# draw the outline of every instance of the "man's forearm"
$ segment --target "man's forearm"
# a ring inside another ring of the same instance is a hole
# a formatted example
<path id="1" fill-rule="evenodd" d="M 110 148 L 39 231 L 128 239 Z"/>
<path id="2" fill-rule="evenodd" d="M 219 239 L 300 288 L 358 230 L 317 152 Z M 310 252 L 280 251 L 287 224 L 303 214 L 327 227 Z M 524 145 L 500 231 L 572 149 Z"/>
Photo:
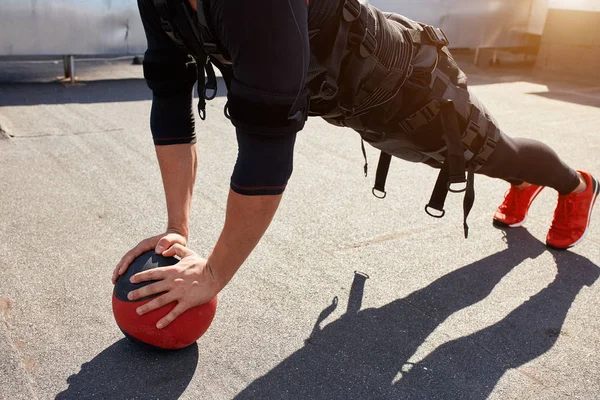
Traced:
<path id="1" fill-rule="evenodd" d="M 230 190 L 228 199 L 225 225 L 212 253 L 208 259 L 208 265 L 216 281 L 223 287 L 229 282 L 260 240 L 270 224 L 280 203 L 282 195 L 258 196 L 244 196 Z"/>
<path id="2" fill-rule="evenodd" d="M 156 151 L 162 177 L 165 192 L 168 215 L 168 230 L 179 233 L 187 238 L 189 234 L 189 227 L 191 203 L 197 168 L 197 153 L 196 144 L 175 144 L 177 145 L 160 146 L 156 146 Z"/>

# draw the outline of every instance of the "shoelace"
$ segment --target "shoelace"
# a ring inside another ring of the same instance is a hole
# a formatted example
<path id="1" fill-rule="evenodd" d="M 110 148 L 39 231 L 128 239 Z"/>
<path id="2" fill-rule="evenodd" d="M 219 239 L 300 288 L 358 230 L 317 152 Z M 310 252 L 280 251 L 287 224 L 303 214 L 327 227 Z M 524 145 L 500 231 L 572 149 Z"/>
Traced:
<path id="1" fill-rule="evenodd" d="M 514 188 L 510 188 L 506 193 L 504 202 L 501 204 L 500 209 L 503 212 L 507 210 L 514 210 L 519 203 L 520 198 L 519 194 L 520 190 Z"/>
<path id="2" fill-rule="evenodd" d="M 561 233 L 562 234 L 566 234 L 570 233 L 570 228 L 574 220 L 575 219 L 571 217 L 575 215 L 577 209 L 576 207 L 574 198 L 570 196 L 561 197 L 560 196 L 558 202 L 557 207 L 552 225 L 552 229 Z"/>

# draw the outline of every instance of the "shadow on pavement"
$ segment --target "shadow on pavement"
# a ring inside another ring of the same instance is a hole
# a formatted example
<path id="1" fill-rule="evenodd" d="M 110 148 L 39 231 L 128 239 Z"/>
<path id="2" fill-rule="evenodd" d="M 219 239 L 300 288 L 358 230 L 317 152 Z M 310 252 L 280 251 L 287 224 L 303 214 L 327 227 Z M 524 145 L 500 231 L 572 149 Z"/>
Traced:
<path id="1" fill-rule="evenodd" d="M 373 398 L 406 399 L 486 399 L 506 371 L 520 366 L 547 352 L 557 340 L 570 307 L 581 288 L 594 282 L 600 274 L 600 268 L 587 259 L 569 252 L 553 252 L 558 271 L 554 281 L 497 323 L 473 334 L 443 344 L 416 364 L 407 363 L 428 336 L 453 313 L 477 303 L 487 297 L 504 276 L 528 258 L 535 258 L 549 250 L 523 228 L 506 234 L 507 249 L 445 275 L 428 286 L 380 308 L 359 311 L 360 303 L 356 294 L 351 293 L 347 313 L 321 329 L 320 325 L 337 306 L 337 298 L 322 312 L 306 345 L 242 391 L 235 399 L 369 399 Z M 363 291 L 356 277 L 351 291 Z"/>
<path id="2" fill-rule="evenodd" d="M 130 342 L 126 339 L 122 339 L 104 350 L 90 361 L 83 364 L 79 373 L 71 376 L 66 380 L 70 387 L 57 395 L 56 400 L 109 399 L 113 400 L 138 399 L 178 399 L 188 386 L 195 372 L 198 362 L 198 346 L 194 345 L 178 351 L 156 351 L 148 350 Z"/>
<path id="3" fill-rule="evenodd" d="M 0 84 L 0 106 L 12 106 L 35 105 L 43 104 L 48 105 L 81 103 L 85 104 L 152 100 L 152 94 L 144 79 L 116 79 L 114 80 L 102 80 L 86 81 L 80 86 L 74 86 L 68 87 L 56 82 L 46 82 L 10 83 Z M 222 78 L 218 77 L 218 88 L 217 97 L 226 96 L 227 92 L 225 83 Z"/>
<path id="4" fill-rule="evenodd" d="M 532 93 L 530 94 L 550 99 L 557 100 L 570 103 L 587 106 L 598 107 L 600 108 L 600 88 L 596 91 L 597 95 L 592 95 L 584 93 L 572 92 L 568 92 L 562 91 L 558 89 L 554 91 L 552 85 L 549 85 L 549 91 L 544 93 Z"/>

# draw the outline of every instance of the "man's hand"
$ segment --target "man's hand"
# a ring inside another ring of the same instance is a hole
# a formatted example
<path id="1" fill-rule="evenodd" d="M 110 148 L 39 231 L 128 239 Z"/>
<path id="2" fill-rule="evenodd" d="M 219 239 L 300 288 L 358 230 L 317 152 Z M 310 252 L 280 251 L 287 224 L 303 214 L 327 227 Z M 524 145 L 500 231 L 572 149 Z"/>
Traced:
<path id="1" fill-rule="evenodd" d="M 115 284 L 119 276 L 123 275 L 133 260 L 142 254 L 153 249 L 154 249 L 157 254 L 164 254 L 164 252 L 175 244 L 179 244 L 183 246 L 187 245 L 187 239 L 182 235 L 176 232 L 168 232 L 156 236 L 145 239 L 124 255 L 117 265 L 112 276 L 112 283 Z"/>
<path id="2" fill-rule="evenodd" d="M 157 322 L 157 329 L 163 328 L 188 309 L 209 302 L 223 288 L 216 279 L 207 260 L 200 257 L 194 252 L 180 244 L 175 244 L 161 254 L 167 257 L 176 256 L 180 257 L 180 262 L 173 266 L 151 269 L 137 274 L 131 277 L 130 282 L 137 283 L 152 280 L 158 281 L 128 293 L 128 300 L 134 300 L 160 293 L 164 293 L 138 308 L 137 313 L 141 315 L 175 301 L 178 303 L 170 313 Z"/>

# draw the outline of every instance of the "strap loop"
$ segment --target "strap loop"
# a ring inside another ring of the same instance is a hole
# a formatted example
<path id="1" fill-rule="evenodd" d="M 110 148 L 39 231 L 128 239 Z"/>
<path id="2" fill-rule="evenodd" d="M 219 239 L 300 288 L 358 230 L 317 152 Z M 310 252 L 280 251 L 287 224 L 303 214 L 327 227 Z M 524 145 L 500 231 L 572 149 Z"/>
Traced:
<path id="1" fill-rule="evenodd" d="M 215 72 L 209 57 L 208 56 L 206 62 L 203 67 L 198 68 L 204 68 L 206 73 L 207 79 L 204 89 L 203 95 L 206 100 L 211 100 L 215 98 L 217 94 L 218 87 Z"/>
<path id="2" fill-rule="evenodd" d="M 383 199 L 385 198 L 387 194 L 385 190 L 385 184 L 389 170 L 391 159 L 391 155 L 387 153 L 382 151 L 379 159 L 376 174 L 375 184 L 372 190 L 373 195 L 378 198 Z M 378 196 L 376 192 L 383 193 L 383 196 Z"/>
<path id="3" fill-rule="evenodd" d="M 465 179 L 465 181 L 457 182 L 448 182 L 448 186 L 447 187 L 449 192 L 454 193 L 462 193 L 467 191 L 468 187 L 468 183 Z M 456 186 L 460 185 L 460 187 Z"/>
<path id="4" fill-rule="evenodd" d="M 467 188 L 465 196 L 463 200 L 463 221 L 464 233 L 465 239 L 468 238 L 469 228 L 467 222 L 467 218 L 473 206 L 475 198 L 474 183 L 474 169 L 471 165 L 468 170 L 467 177 Z"/>
<path id="5" fill-rule="evenodd" d="M 371 31 L 367 28 L 365 28 L 365 35 L 364 39 L 361 43 L 359 49 L 359 53 L 362 58 L 366 58 L 373 54 L 377 47 L 377 41 L 375 37 Z"/>
<path id="6" fill-rule="evenodd" d="M 364 169 L 364 174 L 366 178 L 368 175 L 368 163 L 366 151 L 364 144 L 364 139 L 361 138 L 361 148 L 364 160 L 365 161 L 363 169 Z"/>
<path id="7" fill-rule="evenodd" d="M 449 45 L 449 41 L 446 35 L 442 29 L 429 25 L 423 26 L 424 30 L 427 34 L 432 43 L 439 47 L 443 47 Z"/>
<path id="8" fill-rule="evenodd" d="M 445 210 L 441 209 L 441 211 L 434 207 L 429 204 L 428 203 L 425 207 L 425 212 L 432 217 L 440 219 L 444 217 L 445 215 Z M 429 210 L 434 210 L 438 211 L 438 213 L 434 213 L 431 211 Z"/>
<path id="9" fill-rule="evenodd" d="M 376 198 L 381 199 L 385 199 L 387 195 L 387 192 L 383 191 L 379 191 L 375 188 L 373 188 L 372 191 L 373 194 Z M 383 193 L 383 195 L 379 195 L 377 194 L 378 192 Z"/>
<path id="10" fill-rule="evenodd" d="M 319 90 L 319 93 L 322 98 L 327 101 L 332 100 L 336 97 L 339 91 L 339 89 L 336 83 L 331 83 L 332 78 L 328 75 L 325 81 L 323 81 Z"/>
<path id="11" fill-rule="evenodd" d="M 231 117 L 229 111 L 229 102 L 227 101 L 225 105 L 223 110 L 224 114 L 225 117 L 229 120 L 231 120 Z"/>

